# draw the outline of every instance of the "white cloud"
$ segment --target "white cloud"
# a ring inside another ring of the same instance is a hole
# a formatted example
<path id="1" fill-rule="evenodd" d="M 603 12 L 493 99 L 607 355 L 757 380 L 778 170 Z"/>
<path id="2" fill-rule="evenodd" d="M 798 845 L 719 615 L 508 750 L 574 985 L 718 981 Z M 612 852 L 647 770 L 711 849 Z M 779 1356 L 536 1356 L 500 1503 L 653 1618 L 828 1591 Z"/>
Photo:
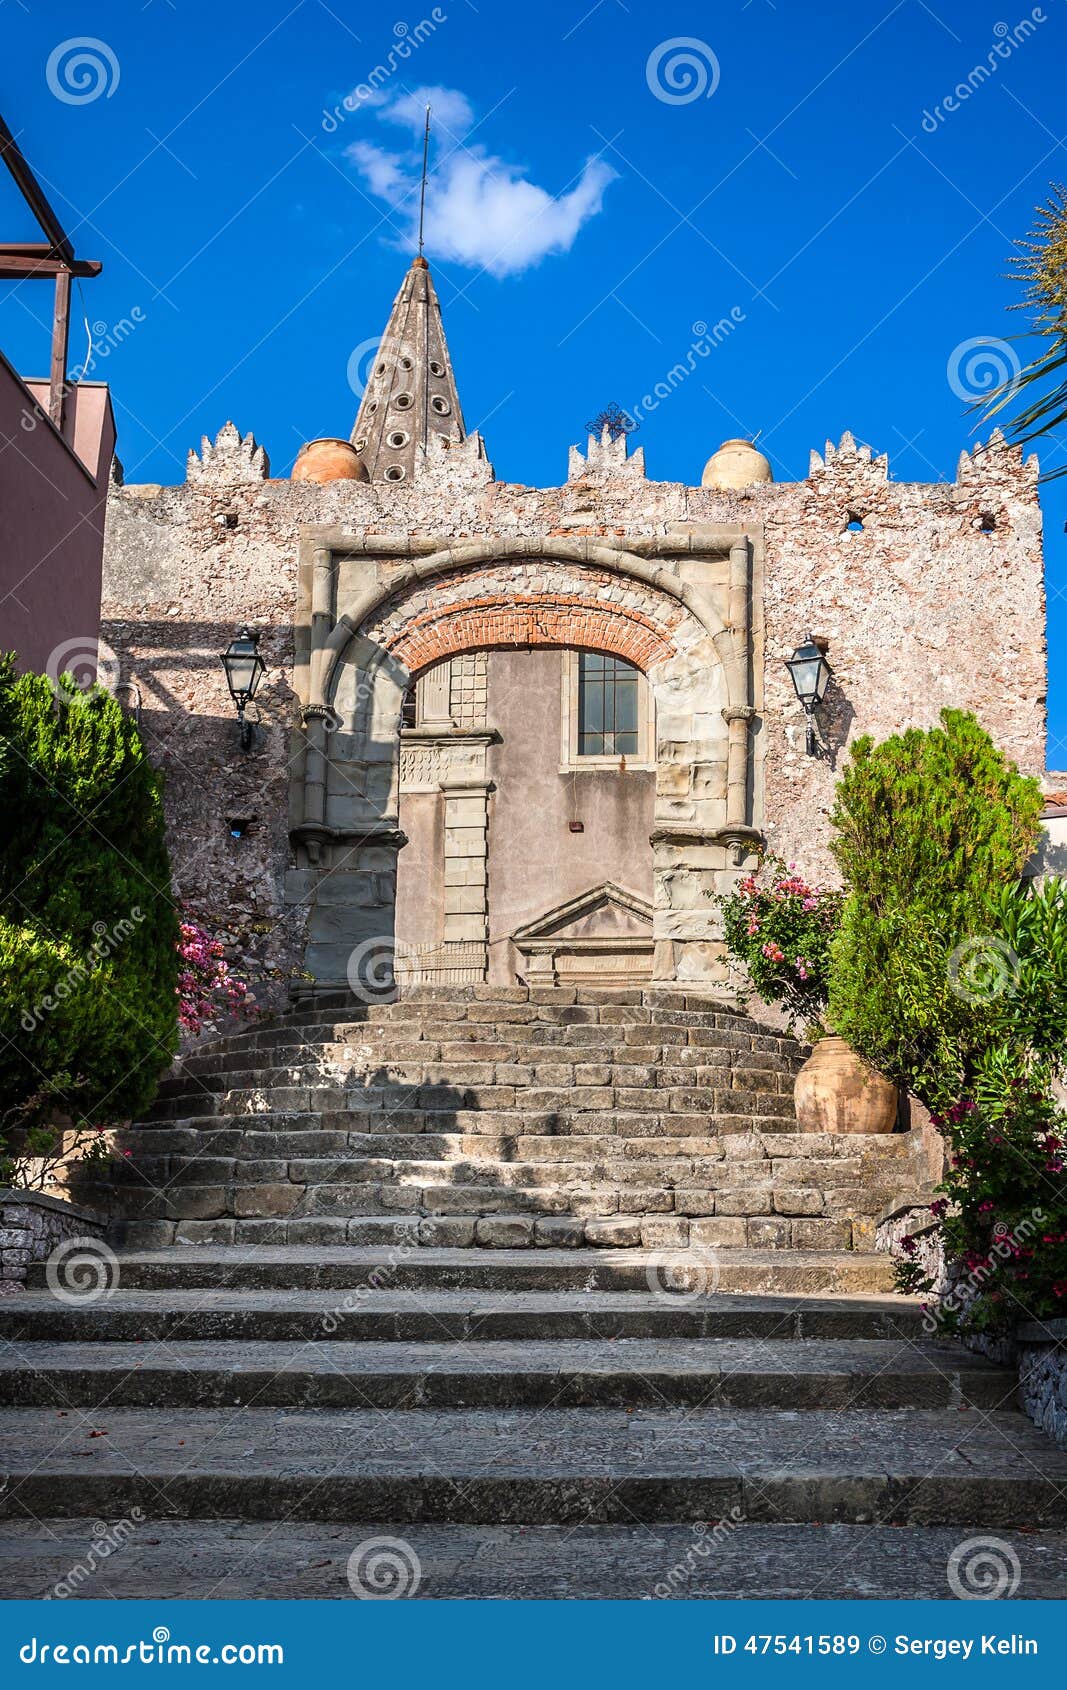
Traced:
<path id="1" fill-rule="evenodd" d="M 433 157 L 426 198 L 426 247 L 431 254 L 501 277 L 521 272 L 551 254 L 569 251 L 581 227 L 601 210 L 604 192 L 617 173 L 600 159 L 586 159 L 575 186 L 557 198 L 527 178 L 524 170 L 465 140 L 474 125 L 474 114 L 466 97 L 458 90 L 436 87 L 419 89 L 378 104 L 376 119 L 409 128 L 415 136 L 421 136 L 427 103 L 432 107 L 431 140 Z M 367 140 L 356 141 L 346 152 L 370 191 L 408 219 L 413 236 L 417 227 L 421 149 L 398 154 Z"/>

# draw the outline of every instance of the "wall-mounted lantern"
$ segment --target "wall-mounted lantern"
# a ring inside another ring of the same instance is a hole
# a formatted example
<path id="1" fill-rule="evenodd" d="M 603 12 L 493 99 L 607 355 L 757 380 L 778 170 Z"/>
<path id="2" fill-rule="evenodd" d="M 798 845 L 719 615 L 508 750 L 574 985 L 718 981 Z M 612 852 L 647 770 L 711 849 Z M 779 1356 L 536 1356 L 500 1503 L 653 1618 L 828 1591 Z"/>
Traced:
<path id="1" fill-rule="evenodd" d="M 231 697 L 237 709 L 241 748 L 247 751 L 252 744 L 253 734 L 252 724 L 246 720 L 245 711 L 254 696 L 266 667 L 264 660 L 258 649 L 260 635 L 243 626 L 238 635 L 221 656 Z"/>
<path id="2" fill-rule="evenodd" d="M 806 642 L 795 649 L 791 657 L 785 660 L 792 679 L 796 695 L 804 710 L 807 719 L 806 750 L 809 757 L 816 754 L 816 738 L 814 720 L 815 711 L 822 702 L 832 671 L 825 655 L 827 641 L 815 639 L 810 633 Z"/>

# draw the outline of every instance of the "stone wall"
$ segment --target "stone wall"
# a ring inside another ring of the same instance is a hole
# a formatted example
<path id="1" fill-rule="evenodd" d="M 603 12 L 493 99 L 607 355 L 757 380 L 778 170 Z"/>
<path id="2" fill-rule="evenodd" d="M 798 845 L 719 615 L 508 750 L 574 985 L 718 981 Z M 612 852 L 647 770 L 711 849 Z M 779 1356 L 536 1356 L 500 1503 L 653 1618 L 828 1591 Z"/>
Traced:
<path id="1" fill-rule="evenodd" d="M 5 1189 L 0 1192 L 0 1288 L 7 1290 L 23 1282 L 30 1264 L 46 1260 L 58 1245 L 75 1238 L 103 1238 L 106 1223 L 100 1218 L 56 1198 L 32 1191 Z"/>
<path id="2" fill-rule="evenodd" d="M 730 726 L 751 735 L 750 814 L 772 846 L 815 876 L 831 876 L 826 815 L 850 739 L 865 731 L 881 737 L 908 723 L 931 725 L 945 703 L 972 709 L 1025 770 L 1040 773 L 1044 763 L 1045 644 L 1040 515 L 1035 464 L 995 439 L 986 451 L 962 457 L 955 481 L 924 484 L 891 482 L 885 461 L 850 441 L 814 457 L 806 480 L 730 491 L 646 480 L 639 460 L 574 455 L 571 481 L 547 490 L 497 483 L 477 437 L 431 454 L 415 479 L 394 483 L 272 481 L 263 450 L 230 426 L 192 458 L 184 486 L 113 487 L 106 540 L 104 636 L 141 692 L 143 729 L 167 780 L 167 801 L 177 885 L 199 916 L 223 933 L 229 955 L 268 1004 L 302 976 L 307 916 L 301 901 L 286 904 L 285 876 L 292 863 L 288 799 L 304 650 L 296 627 L 301 545 L 309 572 L 308 536 L 343 535 L 362 544 L 434 543 L 501 538 L 537 557 L 538 541 L 587 539 L 622 549 L 719 529 L 751 536 L 750 664 L 754 719 Z M 258 702 L 261 725 L 252 752 L 242 755 L 218 655 L 244 621 L 261 629 L 268 670 Z M 802 716 L 782 661 L 809 630 L 827 639 L 834 678 L 820 722 L 821 754 L 806 758 Z M 736 612 L 726 575 L 703 588 L 729 628 Z M 700 799 L 688 790 L 658 799 L 681 819 Z M 352 556 L 345 591 L 357 593 L 370 565 Z M 699 561 L 665 564 L 683 590 Z M 694 882 L 692 912 L 669 917 L 693 925 L 705 902 Z M 622 597 L 618 584 L 598 584 L 593 597 Z M 719 660 L 711 649 L 703 660 L 710 684 Z M 576 569 L 588 594 L 596 571 Z"/>

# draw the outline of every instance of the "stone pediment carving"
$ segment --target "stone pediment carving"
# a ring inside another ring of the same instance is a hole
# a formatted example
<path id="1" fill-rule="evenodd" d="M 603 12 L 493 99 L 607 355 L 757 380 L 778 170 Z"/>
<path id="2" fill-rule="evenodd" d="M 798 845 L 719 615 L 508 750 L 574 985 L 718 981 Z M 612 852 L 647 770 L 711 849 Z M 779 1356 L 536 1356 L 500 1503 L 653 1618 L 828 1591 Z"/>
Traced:
<path id="1" fill-rule="evenodd" d="M 608 881 L 552 908 L 514 931 L 510 940 L 524 961 L 523 976 L 530 982 L 561 984 L 586 982 L 590 984 L 638 983 L 650 975 L 653 948 L 652 925 L 653 912 L 651 902 L 613 883 Z"/>
<path id="2" fill-rule="evenodd" d="M 520 949 L 528 942 L 568 939 L 591 939 L 599 937 L 649 939 L 651 931 L 653 912 L 651 902 L 610 882 L 605 882 L 545 912 L 537 918 L 513 931 L 512 940 Z"/>

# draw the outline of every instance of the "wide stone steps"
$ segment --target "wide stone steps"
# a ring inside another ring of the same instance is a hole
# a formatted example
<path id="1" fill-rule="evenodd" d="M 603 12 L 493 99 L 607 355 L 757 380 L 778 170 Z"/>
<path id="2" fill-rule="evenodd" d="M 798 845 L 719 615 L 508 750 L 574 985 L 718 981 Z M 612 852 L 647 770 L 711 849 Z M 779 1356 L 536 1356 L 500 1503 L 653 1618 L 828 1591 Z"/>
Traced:
<path id="1" fill-rule="evenodd" d="M 370 1538 L 393 1537 L 423 1596 L 921 1595 L 948 1596 L 947 1569 L 962 1542 L 995 1532 L 1020 1562 L 1020 1595 L 1059 1595 L 1066 1586 L 1067 1462 L 1016 1409 L 1014 1374 L 927 1333 L 917 1301 L 885 1295 L 888 1259 L 856 1252 L 413 1248 L 384 1238 L 379 1248 L 188 1247 L 120 1254 L 105 1286 L 35 1270 L 29 1290 L 0 1302 L 0 1571 L 6 1595 L 349 1596 L 348 1559 Z M 148 1524 L 106 1558 L 106 1592 L 92 1573 L 69 1584 L 86 1521 L 139 1518 Z"/>
<path id="2" fill-rule="evenodd" d="M 745 1521 L 952 1524 L 989 1529 L 1067 1525 L 1067 1452 L 1056 1450 L 1017 1412 L 913 1408 L 893 1410 L 666 1409 L 402 1409 L 384 1419 L 375 1409 L 192 1408 L 173 1416 L 141 1408 L 108 1408 L 102 1429 L 77 1410 L 45 1416 L 36 1408 L 6 1410 L 0 1420 L 0 1467 L 8 1478 L 0 1499 L 0 1516 L 55 1518 L 88 1511 L 100 1517 L 179 1515 L 185 1518 L 310 1519 L 459 1523 L 572 1524 L 723 1520 L 736 1510 Z"/>
<path id="3" fill-rule="evenodd" d="M 291 1343 L 178 1341 L 161 1345 L 32 1341 L 0 1355 L 0 1406 L 107 1409 L 130 1407 L 166 1409 L 243 1407 L 403 1409 L 712 1407 L 797 1409 L 926 1408 L 1005 1410 L 1014 1406 L 1013 1375 L 951 1345 L 879 1340 L 798 1343 L 780 1339 L 485 1341 L 465 1347 L 442 1341 L 405 1344 L 344 1342 L 310 1346 Z"/>
<path id="4" fill-rule="evenodd" d="M 374 1306 L 381 1296 L 449 1291 L 497 1293 L 502 1297 L 534 1292 L 639 1293 L 639 1298 L 618 1304 L 621 1311 L 644 1310 L 653 1291 L 652 1311 L 678 1312 L 696 1291 L 701 1310 L 725 1324 L 716 1331 L 723 1336 L 773 1336 L 779 1322 L 787 1336 L 874 1337 L 921 1334 L 921 1312 L 911 1300 L 895 1298 L 877 1305 L 764 1300 L 756 1308 L 732 1296 L 709 1297 L 710 1292 L 734 1293 L 780 1289 L 783 1293 L 864 1292 L 888 1282 L 886 1258 L 846 1252 L 722 1250 L 716 1257 L 635 1250 L 567 1249 L 476 1251 L 438 1247 L 419 1250 L 370 1246 L 292 1247 L 263 1244 L 245 1248 L 202 1246 L 123 1252 L 117 1259 L 115 1288 L 99 1306 L 106 1315 L 134 1292 L 209 1290 L 218 1297 L 267 1291 L 356 1292 L 359 1306 Z M 61 1314 L 64 1304 L 52 1297 L 31 1304 L 25 1295 L 11 1305 L 0 1302 L 0 1334 L 11 1336 L 4 1319 L 32 1307 Z M 27 1282 L 31 1294 L 45 1290 L 48 1270 L 40 1263 L 30 1269 Z"/>
<path id="5" fill-rule="evenodd" d="M 813 1600 L 948 1600 L 947 1572 L 963 1536 L 959 1527 L 768 1524 L 727 1519 L 698 1530 L 691 1522 L 523 1527 L 363 1521 L 273 1521 L 266 1531 L 261 1521 L 153 1519 L 151 1533 L 117 1537 L 106 1559 L 89 1553 L 100 1538 L 99 1519 L 7 1520 L 0 1544 L 0 1587 L 12 1598 L 117 1599 L 305 1599 L 352 1600 L 348 1560 L 358 1546 L 386 1535 L 407 1543 L 411 1578 L 404 1588 L 421 1600 Z M 1063 1600 L 1067 1595 L 1067 1534 L 1001 1530 L 996 1533 L 1021 1570 L 1015 1600 Z M 71 1567 L 86 1571 L 72 1581 Z"/>

